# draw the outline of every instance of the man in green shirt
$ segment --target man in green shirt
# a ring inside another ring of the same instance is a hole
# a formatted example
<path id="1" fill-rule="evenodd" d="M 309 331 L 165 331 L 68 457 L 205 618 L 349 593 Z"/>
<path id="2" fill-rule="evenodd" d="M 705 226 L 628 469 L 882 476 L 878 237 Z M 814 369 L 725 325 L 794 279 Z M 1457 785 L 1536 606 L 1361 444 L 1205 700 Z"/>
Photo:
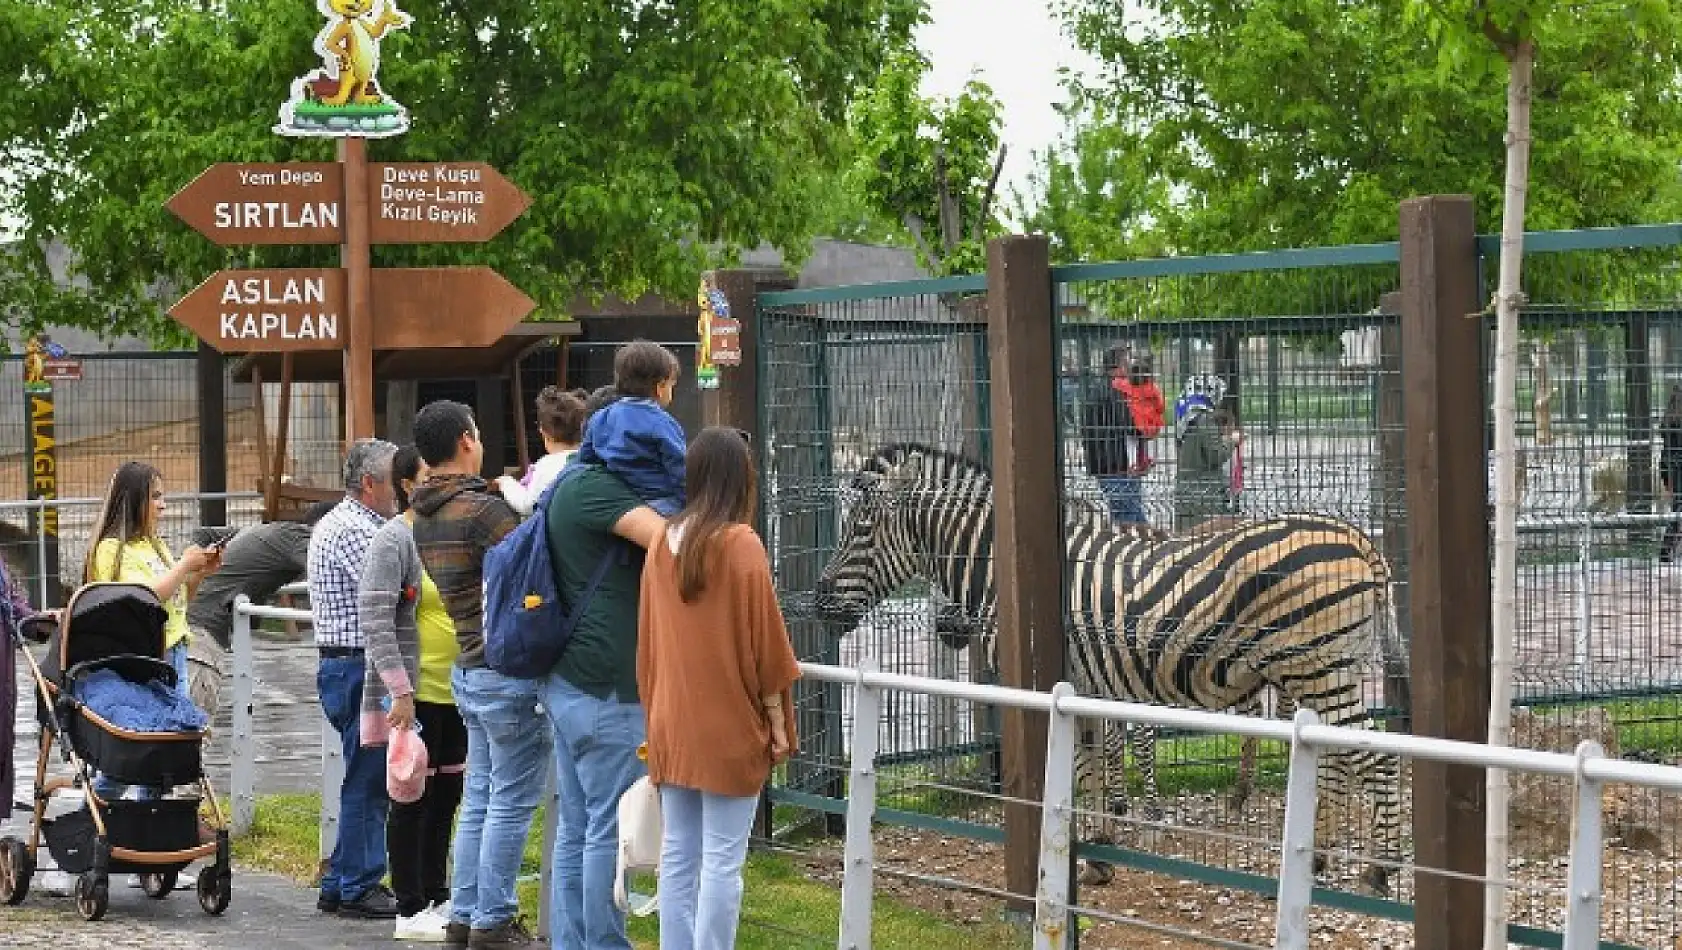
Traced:
<path id="1" fill-rule="evenodd" d="M 559 796 L 558 830 L 552 857 L 551 945 L 589 950 L 630 950 L 623 917 L 612 896 L 617 867 L 618 800 L 646 771 L 637 751 L 645 739 L 645 714 L 638 697 L 636 673 L 638 613 L 643 552 L 661 532 L 665 521 L 605 467 L 574 462 L 581 470 L 568 474 L 554 488 L 546 514 L 549 545 L 559 594 L 567 604 L 578 604 L 603 557 L 613 558 L 576 625 L 555 669 L 543 683 L 542 702 L 554 730 Z"/>

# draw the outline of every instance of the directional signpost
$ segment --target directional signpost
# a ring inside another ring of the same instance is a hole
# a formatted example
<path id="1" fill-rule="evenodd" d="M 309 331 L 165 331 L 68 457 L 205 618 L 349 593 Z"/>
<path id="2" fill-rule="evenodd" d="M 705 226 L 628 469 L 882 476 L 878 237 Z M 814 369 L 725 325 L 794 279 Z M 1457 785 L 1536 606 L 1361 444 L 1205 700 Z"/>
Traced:
<path id="1" fill-rule="evenodd" d="M 221 353 L 343 350 L 345 357 L 346 441 L 373 436 L 373 353 L 375 349 L 460 348 L 489 346 L 532 311 L 534 302 L 489 267 L 373 269 L 370 263 L 371 244 L 480 243 L 491 240 L 525 211 L 531 200 L 496 170 L 481 162 L 367 162 L 365 139 L 399 135 L 408 126 L 407 111 L 386 97 L 377 80 L 378 44 L 386 30 L 406 27 L 409 19 L 388 0 L 357 16 L 331 15 L 316 44 L 322 51 L 321 37 L 370 45 L 372 55 L 343 59 L 322 52 L 324 67 L 294 83 L 292 100 L 282 107 L 279 134 L 338 138 L 338 161 L 317 163 L 217 163 L 166 202 L 169 211 L 219 246 L 340 244 L 340 268 L 219 271 L 185 296 L 168 312 Z"/>

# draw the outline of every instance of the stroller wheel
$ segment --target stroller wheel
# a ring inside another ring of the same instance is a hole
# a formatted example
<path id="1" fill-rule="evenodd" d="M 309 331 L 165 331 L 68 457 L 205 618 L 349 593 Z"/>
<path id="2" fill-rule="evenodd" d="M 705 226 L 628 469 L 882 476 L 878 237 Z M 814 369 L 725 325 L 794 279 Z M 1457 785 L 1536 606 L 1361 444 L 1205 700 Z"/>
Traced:
<path id="1" fill-rule="evenodd" d="M 108 880 L 90 871 L 81 875 L 77 881 L 75 893 L 75 903 L 77 911 L 86 921 L 98 921 L 104 916 L 108 908 L 109 895 Z"/>
<path id="2" fill-rule="evenodd" d="M 7 837 L 0 840 L 0 902 L 14 906 L 23 902 L 27 896 L 33 872 L 33 863 L 23 843 L 15 838 Z"/>
<path id="3" fill-rule="evenodd" d="M 178 886 L 178 874 L 174 872 L 154 872 L 140 875 L 140 883 L 145 894 L 155 900 L 161 900 L 167 898 Z"/>
<path id="4" fill-rule="evenodd" d="M 209 915 L 218 916 L 225 912 L 231 900 L 231 873 L 225 869 L 220 870 L 213 865 L 200 870 L 197 881 L 197 891 L 201 908 Z"/>

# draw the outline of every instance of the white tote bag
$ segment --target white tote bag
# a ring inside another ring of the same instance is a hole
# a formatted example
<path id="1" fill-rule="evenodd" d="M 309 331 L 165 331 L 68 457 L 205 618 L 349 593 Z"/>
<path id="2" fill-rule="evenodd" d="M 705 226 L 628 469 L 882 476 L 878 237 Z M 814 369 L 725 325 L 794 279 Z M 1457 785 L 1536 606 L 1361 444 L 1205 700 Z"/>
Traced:
<path id="1" fill-rule="evenodd" d="M 650 896 L 633 907 L 627 888 L 627 875 L 632 872 L 657 872 L 663 844 L 663 827 L 658 789 L 645 775 L 627 790 L 618 803 L 619 842 L 614 894 L 616 906 L 622 911 L 641 917 L 651 914 L 657 907 L 657 898 Z"/>

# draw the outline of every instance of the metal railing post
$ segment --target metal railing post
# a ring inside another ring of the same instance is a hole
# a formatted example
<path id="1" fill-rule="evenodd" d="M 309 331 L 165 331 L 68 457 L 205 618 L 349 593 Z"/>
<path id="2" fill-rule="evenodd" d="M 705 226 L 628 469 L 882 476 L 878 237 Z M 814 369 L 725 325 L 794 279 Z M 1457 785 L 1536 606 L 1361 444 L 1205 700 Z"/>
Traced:
<path id="1" fill-rule="evenodd" d="M 254 823 L 256 806 L 255 795 L 255 745 L 253 732 L 254 706 L 252 616 L 247 612 L 252 603 L 246 595 L 240 594 L 235 599 L 231 640 L 233 684 L 231 769 L 231 786 L 233 833 L 237 836 L 248 834 Z"/>
<path id="2" fill-rule="evenodd" d="M 1318 748 L 1302 739 L 1302 730 L 1319 722 L 1313 710 L 1299 708 L 1294 717 L 1287 784 L 1281 858 L 1277 895 L 1276 950 L 1308 950 L 1310 937 L 1309 912 L 1312 901 L 1314 852 L 1317 799 Z"/>
<path id="3" fill-rule="evenodd" d="M 1042 817 L 1033 945 L 1034 950 L 1062 950 L 1070 945 L 1070 933 L 1076 923 L 1070 910 L 1071 882 L 1070 877 L 1073 842 L 1073 796 L 1074 764 L 1077 724 L 1074 716 L 1059 711 L 1059 700 L 1076 695 L 1071 683 L 1060 682 L 1053 688 L 1043 789 Z"/>
<path id="4" fill-rule="evenodd" d="M 878 749 L 881 714 L 881 691 L 864 683 L 865 674 L 878 672 L 879 666 L 874 658 L 864 658 L 858 665 L 855 686 L 853 727 L 850 753 L 850 783 L 847 806 L 839 944 L 841 950 L 868 950 L 872 945 L 872 904 L 874 888 L 873 833 L 877 783 L 875 764 Z"/>
<path id="5" fill-rule="evenodd" d="M 1588 760 L 1604 757 L 1604 748 L 1591 741 L 1584 741 L 1576 748 L 1577 772 L 1574 788 L 1574 801 L 1563 950 L 1596 950 L 1599 944 L 1602 904 L 1602 861 L 1603 857 L 1602 798 L 1603 783 L 1585 775 L 1584 765 Z"/>
<path id="6" fill-rule="evenodd" d="M 1592 550 L 1592 518 L 1584 517 L 1579 535 L 1578 544 L 1576 615 L 1576 626 L 1573 655 L 1578 690 L 1589 691 L 1592 642 L 1592 622 L 1591 564 Z"/>
<path id="7" fill-rule="evenodd" d="M 45 520 L 46 498 L 34 499 L 36 509 L 35 516 L 37 559 L 37 567 L 39 578 L 39 597 L 37 602 L 43 609 L 59 605 L 48 603 L 51 588 L 47 550 Z"/>

